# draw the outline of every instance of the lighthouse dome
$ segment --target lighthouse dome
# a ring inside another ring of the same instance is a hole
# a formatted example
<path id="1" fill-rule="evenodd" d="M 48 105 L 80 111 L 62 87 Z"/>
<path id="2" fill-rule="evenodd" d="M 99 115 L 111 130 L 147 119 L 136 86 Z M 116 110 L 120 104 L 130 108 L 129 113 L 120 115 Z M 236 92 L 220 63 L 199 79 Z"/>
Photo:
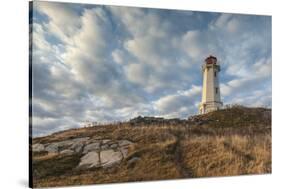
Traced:
<path id="1" fill-rule="evenodd" d="M 217 58 L 214 56 L 211 55 L 205 59 L 205 62 L 208 64 L 217 64 Z"/>

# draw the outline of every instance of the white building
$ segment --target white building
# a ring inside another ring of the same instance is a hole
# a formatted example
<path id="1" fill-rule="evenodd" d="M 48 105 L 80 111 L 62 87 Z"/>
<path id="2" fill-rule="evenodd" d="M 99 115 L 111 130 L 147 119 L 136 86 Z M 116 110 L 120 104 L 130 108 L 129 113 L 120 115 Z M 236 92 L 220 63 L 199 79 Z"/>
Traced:
<path id="1" fill-rule="evenodd" d="M 221 108 L 223 104 L 220 97 L 219 76 L 220 66 L 217 62 L 217 58 L 213 56 L 210 56 L 205 59 L 205 63 L 202 66 L 203 81 L 202 98 L 201 102 L 199 106 L 199 113 L 202 114 L 217 110 Z"/>

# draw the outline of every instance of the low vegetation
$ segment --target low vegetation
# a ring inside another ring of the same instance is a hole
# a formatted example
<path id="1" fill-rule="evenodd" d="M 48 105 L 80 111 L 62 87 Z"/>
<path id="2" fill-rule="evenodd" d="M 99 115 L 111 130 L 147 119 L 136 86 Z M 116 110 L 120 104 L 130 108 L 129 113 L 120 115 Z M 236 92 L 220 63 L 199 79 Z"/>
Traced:
<path id="1" fill-rule="evenodd" d="M 78 153 L 66 155 L 44 152 L 37 153 L 33 152 L 32 158 L 33 172 L 33 181 L 34 187 L 43 187 L 106 183 L 172 179 L 217 176 L 221 176 L 271 173 L 271 110 L 263 108 L 249 108 L 238 106 L 206 114 L 191 117 L 187 120 L 154 121 L 150 124 L 149 120 L 144 121 L 140 118 L 138 121 L 99 126 L 69 130 L 52 134 L 52 135 L 33 139 L 33 144 L 37 143 L 44 144 L 72 139 L 80 137 L 88 137 L 96 139 L 127 140 L 132 141 L 133 145 L 129 149 L 128 156 L 118 164 L 108 167 L 98 167 L 87 169 L 77 169 L 82 154 Z"/>

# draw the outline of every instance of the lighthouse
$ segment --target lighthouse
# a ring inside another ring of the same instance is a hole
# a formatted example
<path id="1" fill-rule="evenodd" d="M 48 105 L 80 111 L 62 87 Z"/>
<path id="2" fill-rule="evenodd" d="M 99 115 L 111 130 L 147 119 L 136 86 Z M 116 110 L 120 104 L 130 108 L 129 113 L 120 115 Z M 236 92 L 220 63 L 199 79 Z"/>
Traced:
<path id="1" fill-rule="evenodd" d="M 202 98 L 201 102 L 199 106 L 199 112 L 200 114 L 204 114 L 212 111 L 219 110 L 222 106 L 223 104 L 221 100 L 220 95 L 219 78 L 220 66 L 217 61 L 217 58 L 213 56 L 210 56 L 205 59 L 204 65 L 203 63 L 202 67 L 203 81 Z"/>

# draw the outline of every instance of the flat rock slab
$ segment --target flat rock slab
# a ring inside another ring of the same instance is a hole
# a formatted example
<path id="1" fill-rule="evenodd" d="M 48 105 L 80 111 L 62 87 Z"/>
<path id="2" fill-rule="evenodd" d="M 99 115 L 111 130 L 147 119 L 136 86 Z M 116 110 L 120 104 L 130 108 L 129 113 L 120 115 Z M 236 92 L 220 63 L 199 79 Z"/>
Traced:
<path id="1" fill-rule="evenodd" d="M 138 157 L 134 157 L 129 160 L 128 161 L 128 165 L 132 165 L 133 164 L 140 160 L 140 158 Z"/>
<path id="2" fill-rule="evenodd" d="M 48 151 L 48 153 L 57 153 L 58 152 L 59 144 L 60 143 L 53 143 L 49 144 L 47 147 L 46 145 L 45 151 Z"/>
<path id="3" fill-rule="evenodd" d="M 122 146 L 124 147 L 120 147 L 120 150 L 122 154 L 123 158 L 126 158 L 128 154 L 128 147 L 126 146 Z"/>
<path id="4" fill-rule="evenodd" d="M 43 144 L 38 143 L 33 145 L 32 146 L 32 151 L 36 152 L 40 152 L 45 150 L 45 148 Z"/>
<path id="5" fill-rule="evenodd" d="M 110 148 L 117 148 L 118 146 L 118 144 L 116 143 L 114 143 L 110 145 Z"/>
<path id="6" fill-rule="evenodd" d="M 120 140 L 119 142 L 118 140 L 119 146 L 127 146 L 132 144 L 134 143 L 128 140 Z"/>
<path id="7" fill-rule="evenodd" d="M 78 166 L 79 167 L 84 167 L 88 168 L 95 167 L 100 165 L 99 159 L 99 155 L 98 152 L 94 151 L 88 153 L 82 157 Z"/>
<path id="8" fill-rule="evenodd" d="M 74 150 L 76 153 L 80 152 L 87 141 L 89 141 L 90 137 L 83 137 L 81 138 L 72 139 L 71 141 L 71 145 L 70 143 L 71 146 L 70 149 Z"/>
<path id="9" fill-rule="evenodd" d="M 100 142 L 93 142 L 95 143 L 91 143 L 85 146 L 83 152 L 83 154 L 85 154 L 91 151 L 94 151 L 99 149 L 100 147 Z"/>
<path id="10" fill-rule="evenodd" d="M 102 144 L 105 144 L 111 141 L 112 140 L 107 139 L 103 139 L 105 140 L 102 140 Z"/>
<path id="11" fill-rule="evenodd" d="M 103 144 L 101 147 L 101 150 L 104 150 L 109 148 L 111 147 L 107 144 Z"/>
<path id="12" fill-rule="evenodd" d="M 67 155 L 71 155 L 75 152 L 74 151 L 67 149 L 64 150 L 59 153 L 62 154 Z"/>
<path id="13" fill-rule="evenodd" d="M 112 149 L 108 149 L 110 150 L 105 150 L 100 152 L 100 156 L 101 166 L 106 167 L 110 166 L 116 163 L 119 163 L 122 159 L 123 157 L 121 152 L 119 151 L 115 151 Z"/>
<path id="14" fill-rule="evenodd" d="M 46 151 L 48 151 L 50 153 L 57 153 L 66 149 L 70 149 L 76 151 L 74 152 L 79 152 L 82 148 L 83 147 L 85 142 L 89 140 L 89 137 L 82 137 L 84 138 L 79 138 L 71 139 L 59 142 L 54 142 L 46 145 L 45 150 Z"/>
<path id="15" fill-rule="evenodd" d="M 72 144 L 73 145 L 69 148 L 72 150 L 76 152 L 77 153 L 81 152 L 83 147 L 85 144 L 83 143 L 76 143 Z"/>
<path id="16" fill-rule="evenodd" d="M 57 142 L 58 146 L 61 147 L 66 147 L 79 144 L 83 144 L 90 139 L 88 138 L 90 137 L 81 137 L 83 138 L 78 138 L 66 140 L 65 141 Z"/>

